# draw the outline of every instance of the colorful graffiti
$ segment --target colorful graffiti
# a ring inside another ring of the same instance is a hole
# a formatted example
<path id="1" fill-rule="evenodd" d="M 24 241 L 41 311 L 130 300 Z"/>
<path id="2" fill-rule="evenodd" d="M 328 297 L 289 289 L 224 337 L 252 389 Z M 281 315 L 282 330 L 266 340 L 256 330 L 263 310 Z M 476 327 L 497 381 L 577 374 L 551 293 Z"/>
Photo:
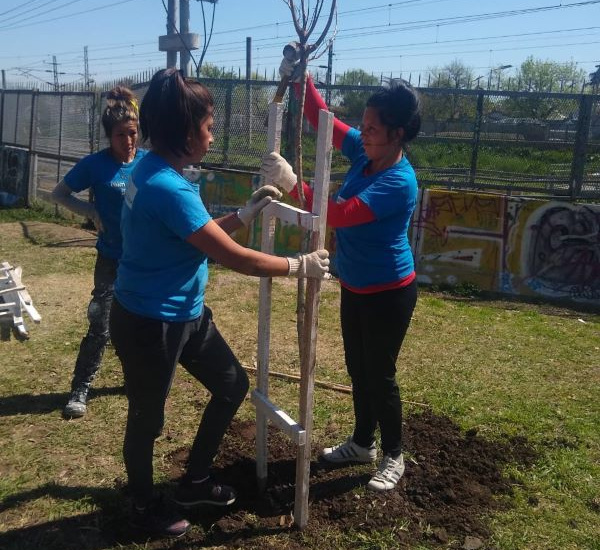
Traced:
<path id="1" fill-rule="evenodd" d="M 600 205 L 580 204 L 476 193 L 426 189 L 421 191 L 411 230 L 411 238 L 419 283 L 446 285 L 472 284 L 481 289 L 515 295 L 565 298 L 579 302 L 600 303 Z M 209 171 L 188 171 L 187 176 L 200 184 L 202 197 L 211 214 L 216 217 L 226 214 L 242 206 L 260 183 L 258 175 L 240 172 Z M 302 239 L 306 237 L 297 227 L 277 224 L 274 251 L 281 255 L 294 254 L 302 248 Z M 239 230 L 233 236 L 239 243 L 256 249 L 260 248 L 260 218 L 248 228 Z M 326 243 L 333 257 L 335 252 L 334 232 L 329 228 Z"/>
<path id="2" fill-rule="evenodd" d="M 7 193 L 20 198 L 27 199 L 28 195 L 29 155 L 28 150 L 7 146 L 0 146 L 0 191 Z"/>
<path id="3" fill-rule="evenodd" d="M 251 194 L 260 184 L 259 175 L 242 172 L 232 171 L 225 172 L 213 170 L 186 170 L 185 174 L 187 178 L 199 184 L 202 198 L 205 205 L 212 216 L 217 217 L 225 215 L 236 210 L 245 204 Z M 275 237 L 275 253 L 279 255 L 289 255 L 299 252 L 305 243 L 301 242 L 309 237 L 296 226 L 277 223 Z M 240 229 L 232 235 L 235 240 L 244 246 L 260 250 L 261 226 L 260 216 L 250 227 Z M 329 229 L 326 241 L 327 248 L 333 253 L 334 245 L 333 231 Z M 285 196 L 282 200 L 287 200 Z"/>
<path id="4" fill-rule="evenodd" d="M 600 301 L 600 208 L 596 206 L 551 202 L 543 205 L 529 213 L 525 221 L 518 264 L 520 278 L 514 277 L 519 286 L 514 289 L 517 293 L 524 293 L 524 286 L 541 295 L 556 297 L 566 297 L 578 300 L 582 299 Z"/>
<path id="5" fill-rule="evenodd" d="M 483 289 L 518 295 L 541 296 L 599 303 L 600 297 L 600 206 L 460 192 L 426 190 L 422 193 L 418 210 L 413 221 L 412 236 L 419 282 L 433 284 L 449 284 L 472 283 Z"/>

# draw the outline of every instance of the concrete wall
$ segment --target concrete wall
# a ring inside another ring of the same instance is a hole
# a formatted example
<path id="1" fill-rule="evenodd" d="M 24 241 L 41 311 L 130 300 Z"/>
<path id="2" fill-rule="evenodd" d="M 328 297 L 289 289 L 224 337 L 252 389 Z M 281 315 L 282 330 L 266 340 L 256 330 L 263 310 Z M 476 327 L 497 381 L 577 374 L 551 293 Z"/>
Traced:
<path id="1" fill-rule="evenodd" d="M 521 296 L 568 300 L 581 303 L 600 304 L 600 205 L 571 203 L 468 192 L 421 189 L 411 231 L 411 241 L 416 262 L 419 282 L 440 285 L 472 284 L 483 290 Z M 192 176 L 199 181 L 204 202 L 215 217 L 240 208 L 260 182 L 257 176 L 240 172 L 207 171 Z M 276 253 L 291 254 L 300 250 L 302 235 L 295 226 L 277 227 L 276 236 Z M 260 222 L 247 229 L 238 231 L 234 236 L 241 244 L 259 249 L 260 245 Z M 326 246 L 334 254 L 335 240 L 330 229 Z"/>
<path id="2" fill-rule="evenodd" d="M 29 152 L 24 149 L 2 145 L 0 148 L 0 190 L 7 199 L 14 197 L 22 199 L 26 202 L 28 195 L 29 167 Z"/>
<path id="3" fill-rule="evenodd" d="M 446 284 L 473 283 L 481 289 L 516 295 L 564 299 L 600 305 L 600 205 L 562 202 L 439 190 L 423 190 L 419 207 L 413 220 L 412 242 L 417 264 L 418 280 L 423 283 Z"/>

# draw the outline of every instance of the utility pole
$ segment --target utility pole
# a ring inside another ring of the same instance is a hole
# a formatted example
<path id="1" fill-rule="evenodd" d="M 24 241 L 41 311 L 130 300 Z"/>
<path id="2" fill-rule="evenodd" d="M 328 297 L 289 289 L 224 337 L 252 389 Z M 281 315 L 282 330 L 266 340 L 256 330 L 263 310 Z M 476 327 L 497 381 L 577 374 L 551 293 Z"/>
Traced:
<path id="1" fill-rule="evenodd" d="M 189 34 L 189 25 L 190 13 L 189 0 L 180 0 L 180 24 L 179 29 L 181 36 L 185 36 Z M 190 76 L 191 72 L 191 57 L 190 50 L 182 42 L 182 48 L 180 51 L 180 68 L 183 76 Z"/>
<path id="2" fill-rule="evenodd" d="M 167 67 L 177 67 L 177 52 L 181 52 L 180 57 L 180 68 L 186 77 L 189 73 L 190 51 L 198 49 L 199 45 L 199 34 L 189 32 L 189 0 L 174 0 L 169 0 L 167 19 L 167 35 L 159 36 L 159 51 L 167 51 Z M 179 33 L 176 24 L 180 10 L 180 1 L 181 1 L 181 17 L 179 18 L 182 28 Z"/>
<path id="3" fill-rule="evenodd" d="M 331 42 L 328 48 L 328 65 L 318 65 L 319 68 L 326 68 L 326 81 L 325 79 L 326 88 L 325 103 L 329 106 L 331 99 L 331 92 L 330 87 L 332 83 L 332 75 L 333 47 L 333 43 Z"/>
<path id="4" fill-rule="evenodd" d="M 252 140 L 252 101 L 251 97 L 252 91 L 250 83 L 251 77 L 251 53 L 252 41 L 251 37 L 246 37 L 246 106 L 248 125 L 248 144 L 250 144 Z"/>
<path id="5" fill-rule="evenodd" d="M 53 55 L 53 71 L 54 89 L 55 91 L 59 91 L 58 73 L 57 66 L 57 60 L 55 55 Z"/>
<path id="6" fill-rule="evenodd" d="M 332 82 L 332 74 L 333 52 L 333 42 L 330 42 L 328 50 L 328 60 L 326 78 L 326 102 L 329 107 L 331 100 L 331 89 L 330 89 Z"/>
<path id="7" fill-rule="evenodd" d="M 167 30 L 167 37 L 176 37 L 177 32 L 176 23 L 179 18 L 179 0 L 168 0 Z M 167 50 L 167 59 L 166 61 L 167 67 L 177 67 L 177 49 Z M 160 46 L 160 39 L 163 37 L 159 37 L 159 49 L 162 50 Z"/>
<path id="8" fill-rule="evenodd" d="M 88 47 L 84 45 L 84 76 L 85 90 L 88 91 L 90 82 L 89 75 L 88 54 Z"/>

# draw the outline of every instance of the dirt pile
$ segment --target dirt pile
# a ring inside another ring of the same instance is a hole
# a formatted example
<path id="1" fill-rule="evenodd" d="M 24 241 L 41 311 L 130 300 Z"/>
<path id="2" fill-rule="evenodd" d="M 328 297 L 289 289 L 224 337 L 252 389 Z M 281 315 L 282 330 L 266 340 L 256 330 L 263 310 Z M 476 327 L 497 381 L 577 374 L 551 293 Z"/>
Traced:
<path id="1" fill-rule="evenodd" d="M 404 436 L 407 468 L 398 490 L 380 494 L 364 490 L 374 467 L 368 465 L 334 468 L 320 462 L 316 456 L 322 445 L 314 444 L 315 459 L 311 462 L 309 524 L 301 534 L 290 525 L 294 505 L 295 449 L 281 433 L 273 429 L 269 435 L 269 474 L 267 492 L 259 495 L 256 485 L 254 436 L 255 431 L 253 423 L 234 423 L 227 435 L 215 465 L 215 476 L 238 489 L 239 499 L 230 510 L 201 509 L 188 514 L 191 520 L 204 528 L 204 533 L 197 543 L 204 546 L 230 545 L 237 548 L 255 548 L 258 544 L 256 536 L 278 533 L 290 535 L 285 548 L 307 548 L 307 541 L 313 541 L 312 548 L 319 548 L 322 533 L 360 531 L 366 535 L 375 531 L 390 532 L 397 547 L 409 547 L 420 542 L 444 545 L 453 540 L 464 548 L 487 548 L 489 533 L 484 517 L 501 505 L 499 496 L 510 494 L 514 481 L 502 476 L 502 466 L 508 462 L 528 466 L 536 458 L 525 440 L 516 438 L 500 442 L 485 441 L 474 431 L 463 433 L 450 419 L 427 412 L 406 418 Z M 185 468 L 186 453 L 182 451 L 173 456 L 174 464 L 171 477 L 177 478 Z"/>

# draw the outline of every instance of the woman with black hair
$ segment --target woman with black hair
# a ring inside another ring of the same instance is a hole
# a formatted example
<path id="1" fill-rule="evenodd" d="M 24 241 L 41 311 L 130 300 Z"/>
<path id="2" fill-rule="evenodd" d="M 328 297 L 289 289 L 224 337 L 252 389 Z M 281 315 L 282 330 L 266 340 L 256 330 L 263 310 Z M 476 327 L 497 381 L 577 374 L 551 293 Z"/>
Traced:
<path id="1" fill-rule="evenodd" d="M 322 250 L 292 258 L 280 257 L 245 248 L 233 240 L 229 234 L 252 221 L 279 191 L 270 185 L 256 190 L 244 207 L 219 219 L 212 219 L 202 202 L 198 186 L 182 177 L 183 167 L 201 162 L 212 142 L 214 101 L 211 92 L 198 81 L 184 78 L 173 68 L 156 72 L 141 105 L 140 124 L 144 140 L 151 140 L 152 148 L 133 173 L 127 187 L 121 222 L 123 253 L 118 270 L 110 322 L 111 338 L 123 368 L 128 402 L 128 412 L 123 451 L 129 490 L 133 499 L 132 525 L 157 535 L 181 536 L 190 528 L 189 522 L 164 508 L 161 499 L 154 494 L 153 475 L 153 443 L 163 429 L 165 404 L 178 362 L 212 394 L 203 414 L 189 456 L 187 470 L 175 492 L 175 502 L 185 507 L 201 504 L 230 505 L 237 498 L 234 489 L 211 478 L 210 469 L 225 432 L 248 390 L 249 382 L 246 373 L 213 322 L 211 310 L 203 302 L 208 276 L 208 256 L 223 266 L 244 274 L 258 276 L 286 276 L 324 278 L 328 271 L 328 252 Z"/>
<path id="2" fill-rule="evenodd" d="M 415 173 L 405 154 L 406 145 L 419 133 L 421 120 L 419 99 L 414 89 L 404 82 L 397 82 L 376 92 L 367 100 L 360 131 L 334 119 L 333 143 L 352 163 L 340 189 L 329 199 L 327 221 L 335 229 L 336 247 L 335 260 L 341 286 L 341 326 L 347 370 L 352 381 L 355 422 L 353 435 L 343 442 L 323 450 L 322 458 L 329 463 L 376 462 L 375 430 L 379 427 L 383 455 L 368 485 L 371 490 L 382 491 L 393 489 L 405 471 L 402 450 L 402 405 L 396 377 L 396 361 L 416 304 L 417 288 L 413 257 L 407 233 L 416 202 L 418 189 Z M 290 165 L 279 154 L 271 153 L 264 158 L 261 172 L 267 183 L 273 182 L 297 198 L 296 177 Z M 328 109 L 308 74 L 305 117 L 317 129 L 319 109 Z M 293 77 L 294 65 L 284 58 L 280 70 L 281 74 Z M 310 210 L 312 202 L 312 189 L 303 182 L 304 195 Z"/>

